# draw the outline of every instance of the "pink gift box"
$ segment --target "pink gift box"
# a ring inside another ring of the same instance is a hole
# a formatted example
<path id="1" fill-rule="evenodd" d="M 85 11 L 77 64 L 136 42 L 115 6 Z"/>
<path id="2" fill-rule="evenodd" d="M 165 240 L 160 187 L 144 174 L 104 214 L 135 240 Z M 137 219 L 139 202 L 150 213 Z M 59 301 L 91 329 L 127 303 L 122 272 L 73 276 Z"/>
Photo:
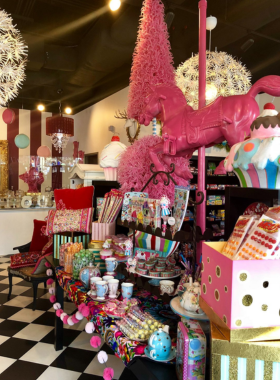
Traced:
<path id="1" fill-rule="evenodd" d="M 103 241 L 107 240 L 105 238 L 106 235 L 114 235 L 115 233 L 116 224 L 115 222 L 111 223 L 103 223 L 93 222 L 92 225 L 92 240 L 98 240 Z"/>
<path id="2" fill-rule="evenodd" d="M 253 329 L 258 332 L 257 337 L 249 340 L 266 340 L 273 339 L 273 334 L 269 337 L 268 331 L 272 332 L 271 328 L 275 327 L 279 334 L 280 319 L 280 301 L 278 296 L 280 283 L 280 260 L 241 260 L 233 261 L 221 253 L 225 242 L 216 242 L 214 243 L 203 243 L 202 256 L 202 289 L 201 296 L 203 300 L 201 304 L 205 302 L 224 323 L 227 328 L 236 332 L 240 333 L 246 329 Z"/>

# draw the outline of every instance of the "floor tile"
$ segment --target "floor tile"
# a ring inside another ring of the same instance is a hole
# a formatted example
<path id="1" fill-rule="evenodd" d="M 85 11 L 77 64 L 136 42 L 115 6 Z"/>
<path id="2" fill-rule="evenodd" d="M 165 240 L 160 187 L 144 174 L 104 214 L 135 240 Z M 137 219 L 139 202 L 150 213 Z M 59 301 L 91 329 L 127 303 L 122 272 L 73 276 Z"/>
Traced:
<path id="1" fill-rule="evenodd" d="M 48 299 L 49 300 L 51 295 L 48 290 L 44 293 L 43 294 L 43 295 L 37 298 L 44 299 Z"/>
<path id="2" fill-rule="evenodd" d="M 32 283 L 29 282 L 22 279 L 20 280 L 22 281 L 18 283 L 18 285 L 28 287 L 33 287 Z M 1 271 L 0 274 L 1 276 Z"/>
<path id="3" fill-rule="evenodd" d="M 37 310 L 33 311 L 32 309 L 28 309 L 24 308 L 25 309 L 22 309 L 18 312 L 14 314 L 9 318 L 7 319 L 12 320 L 13 320 L 31 323 L 32 322 L 38 318 L 43 314 L 44 314 L 44 311 Z"/>
<path id="4" fill-rule="evenodd" d="M 0 263 L 0 269 L 7 269 L 7 267 L 11 264 L 8 262 L 4 262 L 6 263 Z"/>
<path id="5" fill-rule="evenodd" d="M 22 360 L 45 365 L 49 365 L 54 362 L 54 361 L 58 356 L 62 355 L 63 351 L 55 351 L 53 344 L 48 344 L 39 342 L 20 359 Z"/>
<path id="6" fill-rule="evenodd" d="M 43 282 L 39 284 L 38 287 L 38 288 L 42 289 L 48 289 L 48 285 L 46 288 L 45 287 Z"/>
<path id="7" fill-rule="evenodd" d="M 99 350 L 102 351 L 100 350 L 104 351 L 109 355 L 114 355 L 114 352 L 108 344 L 104 343 L 100 348 Z"/>
<path id="8" fill-rule="evenodd" d="M 64 325 L 65 330 L 66 329 L 76 330 L 83 331 L 85 328 L 86 323 L 87 325 L 88 320 L 85 318 L 78 323 L 73 325 L 74 326 Z"/>
<path id="9" fill-rule="evenodd" d="M 0 275 L 2 276 L 6 276 L 7 278 L 8 274 L 8 271 L 4 269 L 0 269 Z"/>
<path id="10" fill-rule="evenodd" d="M 77 306 L 72 302 L 64 302 L 64 306 L 63 310 L 69 315 L 71 315 L 73 312 L 77 311 Z"/>
<path id="11" fill-rule="evenodd" d="M 90 374 L 83 373 L 79 378 L 78 380 L 104 380 L 103 377 L 103 376 L 90 375 Z"/>
<path id="12" fill-rule="evenodd" d="M 92 351 L 97 352 L 99 351 L 99 348 L 95 348 L 90 345 L 90 340 L 92 336 L 96 336 L 99 334 L 88 334 L 85 332 L 81 332 L 77 338 L 68 346 L 71 347 L 79 349 Z M 103 345 L 104 341 L 102 338 L 102 343 Z"/>
<path id="13" fill-rule="evenodd" d="M 33 298 L 33 288 L 29 288 L 29 289 L 25 287 L 23 288 L 25 289 L 23 294 L 21 295 L 31 297 Z M 37 289 L 37 298 L 42 298 L 40 297 L 44 295 L 44 294 L 48 293 L 48 289 Z"/>
<path id="14" fill-rule="evenodd" d="M 9 339 L 12 339 L 9 337 L 0 335 L 0 346 Z"/>
<path id="15" fill-rule="evenodd" d="M 43 314 L 33 321 L 33 324 L 38 324 L 47 326 L 51 326 L 54 327 L 55 323 L 55 315 L 53 313 L 49 312 L 44 312 Z"/>
<path id="16" fill-rule="evenodd" d="M 67 329 L 64 329 L 63 334 L 63 346 L 68 347 L 77 337 L 81 332 L 79 331 Z M 55 331 L 54 329 L 48 333 L 45 337 L 41 339 L 41 342 L 46 343 L 53 344 L 55 339 Z"/>
<path id="17" fill-rule="evenodd" d="M 10 263 L 10 258 L 2 257 L 0 259 L 0 263 Z"/>
<path id="18" fill-rule="evenodd" d="M 9 295 L 0 293 L 0 304 L 3 305 L 7 303 L 8 301 L 8 296 Z M 10 300 L 11 299 L 13 299 L 17 297 L 17 295 L 11 294 Z"/>
<path id="19" fill-rule="evenodd" d="M 119 378 L 125 367 L 123 363 L 119 358 L 114 355 L 108 355 L 108 360 L 106 363 L 107 367 L 112 367 L 114 370 L 114 379 L 119 379 Z M 102 376 L 105 367 L 103 364 L 99 363 L 97 356 L 96 355 L 84 372 L 90 374 L 100 376 Z"/>
<path id="20" fill-rule="evenodd" d="M 6 320 L 1 323 L 0 324 L 0 335 L 2 335 L 12 337 L 28 325 L 27 323 L 23 322 L 7 320 Z"/>
<path id="21" fill-rule="evenodd" d="M 54 327 L 41 325 L 37 324 L 29 324 L 14 336 L 15 338 L 30 340 L 39 342 L 43 338 L 52 330 L 54 329 Z M 0 329 L 1 327 L 2 323 L 1 325 L 0 323 Z"/>
<path id="22" fill-rule="evenodd" d="M 18 296 L 5 303 L 6 306 L 13 306 L 23 308 L 28 306 L 33 301 L 31 297 Z"/>
<path id="23" fill-rule="evenodd" d="M 21 286 L 17 285 L 13 285 L 12 289 L 12 293 L 10 293 L 16 295 L 20 295 L 25 292 L 26 292 L 26 287 Z M 2 284 L 0 284 L 0 292 L 3 294 L 7 294 L 9 293 L 9 289 L 8 285 Z M 2 288 L 3 286 L 3 290 Z"/>
<path id="24" fill-rule="evenodd" d="M 81 373 L 53 367 L 49 367 L 38 379 L 39 380 L 76 380 L 80 377 Z"/>
<path id="25" fill-rule="evenodd" d="M 19 339 L 12 337 L 13 338 L 8 338 L 8 340 L 2 344 L 0 346 L 0 356 L 3 356 L 15 359 L 19 359 L 20 358 L 26 353 L 35 345 L 37 344 L 37 342 L 28 340 Z"/>
<path id="26" fill-rule="evenodd" d="M 56 367 L 70 370 L 78 372 L 83 372 L 88 366 L 91 362 L 93 358 L 96 354 L 95 352 L 82 350 L 77 349 L 68 347 L 57 357 L 51 365 L 52 367 Z"/>
<path id="27" fill-rule="evenodd" d="M 49 300 L 48 299 L 44 299 L 38 298 L 36 301 L 36 310 L 41 310 L 46 311 L 50 308 L 51 304 Z M 25 307 L 32 309 L 33 308 L 33 304 L 31 304 Z M 32 300 L 33 302 L 33 299 Z"/>
<path id="28" fill-rule="evenodd" d="M 17 307 L 3 305 L 1 306 L 0 307 L 0 318 L 6 319 L 10 317 L 15 314 L 21 310 L 22 310 L 21 308 Z"/>
<path id="29" fill-rule="evenodd" d="M 16 361 L 15 359 L 11 359 L 6 357 L 0 357 L 0 374 L 2 374 L 2 372 L 3 372 Z"/>
<path id="30" fill-rule="evenodd" d="M 20 360 L 16 360 L 13 364 L 9 366 L 9 368 L 0 375 L 0 380 L 37 380 L 40 375 L 47 369 L 47 366 L 34 363 L 26 362 Z M 6 360 L 10 360 L 12 359 L 8 359 Z"/>
<path id="31" fill-rule="evenodd" d="M 0 276 L 0 284 L 9 284 L 9 278 L 8 278 L 5 276 Z M 22 282 L 22 279 L 21 278 L 13 277 L 12 284 L 14 285 L 20 283 L 18 282 Z"/>

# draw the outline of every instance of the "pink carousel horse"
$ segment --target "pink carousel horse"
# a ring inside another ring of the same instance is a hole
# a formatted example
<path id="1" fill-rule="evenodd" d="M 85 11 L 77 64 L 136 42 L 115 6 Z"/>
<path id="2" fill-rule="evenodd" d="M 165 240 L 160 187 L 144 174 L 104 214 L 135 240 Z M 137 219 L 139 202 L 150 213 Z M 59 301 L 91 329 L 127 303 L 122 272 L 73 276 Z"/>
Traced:
<path id="1" fill-rule="evenodd" d="M 146 106 L 139 118 L 139 122 L 147 126 L 155 116 L 161 114 L 163 141 L 150 149 L 150 156 L 155 166 L 158 171 L 165 171 L 164 167 L 157 155 L 163 154 L 163 160 L 168 164 L 172 163 L 172 156 L 190 158 L 195 150 L 202 146 L 210 147 L 225 140 L 231 146 L 238 142 L 243 141 L 245 136 L 249 135 L 250 126 L 253 121 L 259 114 L 259 108 L 255 98 L 258 93 L 263 92 L 273 96 L 280 96 L 280 76 L 271 75 L 260 79 L 253 85 L 247 94 L 224 97 L 218 97 L 214 102 L 199 110 L 193 110 L 193 108 L 187 105 L 186 100 L 181 90 L 178 87 L 161 84 L 151 88 L 151 92 L 146 99 Z M 180 177 L 186 179 L 192 178 L 191 173 L 176 167 L 174 172 Z"/>

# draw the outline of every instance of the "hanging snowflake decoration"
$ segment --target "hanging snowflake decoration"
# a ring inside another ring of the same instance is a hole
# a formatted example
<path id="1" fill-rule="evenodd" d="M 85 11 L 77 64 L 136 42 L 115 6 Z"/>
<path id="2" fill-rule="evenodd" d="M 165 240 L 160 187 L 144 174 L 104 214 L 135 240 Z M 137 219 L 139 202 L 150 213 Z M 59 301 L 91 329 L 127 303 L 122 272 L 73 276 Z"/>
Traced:
<path id="1" fill-rule="evenodd" d="M 25 45 L 20 33 L 12 23 L 12 18 L 4 10 L 0 10 L 0 106 L 6 106 L 8 102 L 15 98 L 17 96 L 20 89 L 25 78 L 25 69 L 27 61 L 27 46 Z"/>
<path id="2" fill-rule="evenodd" d="M 207 51 L 206 54 L 206 104 L 208 104 L 221 95 L 225 97 L 233 95 L 239 95 L 247 93 L 251 86 L 251 74 L 249 70 L 239 62 L 225 52 Z M 196 110 L 198 107 L 198 80 L 199 72 L 198 68 L 199 64 L 198 59 L 198 54 L 197 54 L 178 66 L 176 73 L 176 84 L 184 93 L 188 104 Z"/>

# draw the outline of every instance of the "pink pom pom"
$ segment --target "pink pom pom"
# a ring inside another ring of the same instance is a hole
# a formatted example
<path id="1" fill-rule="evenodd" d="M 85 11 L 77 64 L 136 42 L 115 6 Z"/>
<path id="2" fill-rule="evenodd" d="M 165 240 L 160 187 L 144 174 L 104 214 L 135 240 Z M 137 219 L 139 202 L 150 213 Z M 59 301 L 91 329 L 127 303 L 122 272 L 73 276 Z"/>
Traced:
<path id="1" fill-rule="evenodd" d="M 54 281 L 54 280 L 50 278 L 51 279 L 48 279 L 46 283 L 48 284 L 46 285 L 52 285 Z"/>
<path id="2" fill-rule="evenodd" d="M 46 262 L 45 265 L 48 269 L 49 268 L 51 267 L 51 264 L 48 262 Z"/>
<path id="3" fill-rule="evenodd" d="M 92 347 L 97 348 L 101 345 L 101 338 L 98 336 L 94 336 L 90 339 L 90 343 Z"/>
<path id="4" fill-rule="evenodd" d="M 82 312 L 82 310 L 86 305 L 83 303 L 78 306 L 78 311 L 81 312 Z"/>
<path id="5" fill-rule="evenodd" d="M 50 287 L 49 289 L 49 293 L 53 295 L 54 293 L 55 295 L 55 288 L 54 287 Z"/>
<path id="6" fill-rule="evenodd" d="M 72 322 L 72 317 L 69 317 L 67 322 L 69 326 L 73 326 L 74 324 L 73 320 Z"/>
<path id="7" fill-rule="evenodd" d="M 56 301 L 56 296 L 54 295 L 53 294 L 50 298 L 50 302 L 53 303 L 57 302 Z"/>
<path id="8" fill-rule="evenodd" d="M 69 316 L 67 314 L 63 319 L 63 324 L 68 324 L 68 320 Z"/>
<path id="9" fill-rule="evenodd" d="M 71 317 L 73 322 L 75 323 L 73 324 L 80 322 L 76 317 L 75 315 L 75 314 L 71 316 L 73 317 Z"/>
<path id="10" fill-rule="evenodd" d="M 84 317 L 88 317 L 90 313 L 90 310 L 88 306 L 85 306 L 82 310 L 81 312 L 83 316 Z"/>
<path id="11" fill-rule="evenodd" d="M 60 303 L 57 302 L 53 304 L 53 308 L 56 310 L 61 309 L 61 307 Z"/>
<path id="12" fill-rule="evenodd" d="M 58 309 L 57 311 L 56 309 L 56 316 L 60 318 L 60 317 L 63 312 L 63 310 L 62 309 Z"/>
<path id="13" fill-rule="evenodd" d="M 104 380 L 112 380 L 114 375 L 114 370 L 110 367 L 106 368 L 105 367 L 103 374 L 103 376 Z"/>
<path id="14" fill-rule="evenodd" d="M 83 318 L 83 316 L 81 312 L 77 311 L 75 314 L 75 316 L 80 322 Z"/>
<path id="15" fill-rule="evenodd" d="M 108 354 L 104 351 L 100 350 L 102 351 L 99 351 L 98 355 L 97 355 L 99 363 L 103 364 L 107 362 L 108 360 Z"/>
<path id="16" fill-rule="evenodd" d="M 89 334 L 91 334 L 95 331 L 95 327 L 93 322 L 88 322 L 85 327 L 85 331 Z"/>
<path id="17" fill-rule="evenodd" d="M 52 276 L 53 272 L 52 269 L 47 269 L 46 273 L 48 277 L 49 276 Z"/>

